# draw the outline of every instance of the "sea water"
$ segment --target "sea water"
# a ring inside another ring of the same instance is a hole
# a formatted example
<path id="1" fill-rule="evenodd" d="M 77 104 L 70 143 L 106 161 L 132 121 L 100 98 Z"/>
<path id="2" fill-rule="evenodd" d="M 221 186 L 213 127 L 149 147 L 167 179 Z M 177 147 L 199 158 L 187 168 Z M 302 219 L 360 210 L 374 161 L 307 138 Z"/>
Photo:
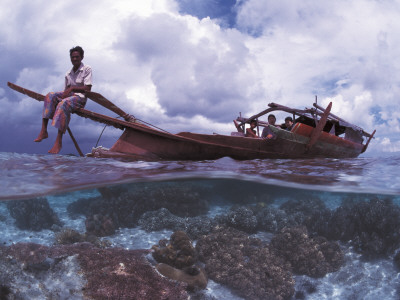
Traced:
<path id="1" fill-rule="evenodd" d="M 228 158 L 206 161 L 170 161 L 152 162 L 86 158 L 71 156 L 0 153 L 0 244 L 8 246 L 18 243 L 36 243 L 49 246 L 55 244 L 55 228 L 36 231 L 18 228 L 6 204 L 24 199 L 45 198 L 63 226 L 84 233 L 86 229 L 84 215 L 72 216 L 67 207 L 80 199 L 94 199 L 104 197 L 104 191 L 117 194 L 121 190 L 135 190 L 145 195 L 155 191 L 174 190 L 169 202 L 192 193 L 197 195 L 193 200 L 207 202 L 207 210 L 196 213 L 200 203 L 193 203 L 192 215 L 202 215 L 211 218 L 228 213 L 234 207 L 257 205 L 278 208 L 289 201 L 305 202 L 316 197 L 329 209 L 334 210 L 348 202 L 361 201 L 367 202 L 373 199 L 387 199 L 396 205 L 400 205 L 400 177 L 398 173 L 400 155 L 381 157 L 362 157 L 354 159 L 261 160 L 239 161 Z M 400 277 L 392 256 L 398 251 L 367 260 L 360 252 L 355 250 L 351 241 L 339 242 L 344 256 L 344 263 L 338 271 L 327 274 L 321 278 L 312 278 L 306 275 L 294 274 L 296 292 L 292 299 L 400 299 Z M 126 249 L 149 249 L 161 239 L 169 239 L 173 231 L 167 228 L 150 231 L 137 224 L 129 227 L 120 227 L 111 235 L 105 237 L 109 247 L 120 247 Z M 210 279 L 204 294 L 204 299 L 242 299 L 228 287 Z M 268 243 L 273 233 L 265 231 L 248 233 Z M 20 292 L 20 296 L 29 300 L 29 294 Z"/>

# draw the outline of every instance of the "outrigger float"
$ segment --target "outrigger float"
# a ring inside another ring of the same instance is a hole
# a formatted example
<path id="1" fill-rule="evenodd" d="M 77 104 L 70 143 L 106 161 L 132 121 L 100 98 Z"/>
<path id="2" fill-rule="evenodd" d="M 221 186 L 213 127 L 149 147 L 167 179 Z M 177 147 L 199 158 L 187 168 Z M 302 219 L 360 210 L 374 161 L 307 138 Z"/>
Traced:
<path id="1" fill-rule="evenodd" d="M 349 123 L 331 113 L 332 102 L 326 109 L 314 103 L 312 108 L 294 109 L 274 103 L 268 104 L 269 108 L 249 118 L 240 117 L 236 118 L 237 132 L 233 132 L 229 135 L 211 134 L 199 134 L 187 132 L 172 134 L 139 121 L 116 106 L 100 94 L 93 92 L 87 92 L 86 96 L 95 102 L 109 109 L 125 119 L 123 120 L 96 113 L 85 109 L 78 109 L 74 114 L 123 130 L 122 135 L 110 149 L 101 147 L 95 148 L 86 156 L 93 157 L 102 157 L 121 158 L 135 160 L 212 160 L 224 157 L 229 157 L 240 160 L 263 159 L 290 159 L 323 157 L 328 158 L 354 158 L 365 152 L 376 131 L 370 134 L 359 127 Z M 291 114 L 295 123 L 290 131 L 273 126 L 258 119 L 263 116 L 273 111 L 281 111 Z M 274 134 L 273 139 L 255 138 L 245 137 L 243 133 L 246 125 L 253 120 L 257 120 L 257 131 L 260 132 L 260 128 L 269 127 Z M 41 101 L 45 100 L 43 95 L 29 90 L 8 82 L 9 87 L 32 98 Z M 69 129 L 68 130 L 75 144 L 79 148 Z"/>

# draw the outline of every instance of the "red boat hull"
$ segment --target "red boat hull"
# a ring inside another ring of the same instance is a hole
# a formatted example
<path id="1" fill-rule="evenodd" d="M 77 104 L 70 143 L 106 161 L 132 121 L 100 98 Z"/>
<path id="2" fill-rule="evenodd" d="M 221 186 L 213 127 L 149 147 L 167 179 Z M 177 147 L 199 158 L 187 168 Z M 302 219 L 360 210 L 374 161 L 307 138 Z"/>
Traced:
<path id="1" fill-rule="evenodd" d="M 298 122 L 291 132 L 275 128 L 276 138 L 272 139 L 261 139 L 236 136 L 199 134 L 184 132 L 174 135 L 138 125 L 127 128 L 118 140 L 109 151 L 104 150 L 95 152 L 91 156 L 112 157 L 119 157 L 148 160 L 210 160 L 225 157 L 229 157 L 240 160 L 276 158 L 314 158 L 318 157 L 349 158 L 357 157 L 362 151 L 363 145 L 336 136 L 323 131 L 315 143 L 310 149 L 306 148 L 314 128 Z"/>

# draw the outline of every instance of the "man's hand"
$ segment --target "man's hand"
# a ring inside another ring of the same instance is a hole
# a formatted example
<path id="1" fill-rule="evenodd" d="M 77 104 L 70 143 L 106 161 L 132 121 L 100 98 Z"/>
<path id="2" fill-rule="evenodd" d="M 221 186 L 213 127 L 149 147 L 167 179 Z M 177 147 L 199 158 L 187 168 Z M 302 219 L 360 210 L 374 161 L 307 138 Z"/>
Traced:
<path id="1" fill-rule="evenodd" d="M 72 88 L 70 87 L 68 87 L 68 88 L 64 90 L 61 96 L 62 99 L 64 99 L 68 97 L 69 97 L 72 92 Z"/>

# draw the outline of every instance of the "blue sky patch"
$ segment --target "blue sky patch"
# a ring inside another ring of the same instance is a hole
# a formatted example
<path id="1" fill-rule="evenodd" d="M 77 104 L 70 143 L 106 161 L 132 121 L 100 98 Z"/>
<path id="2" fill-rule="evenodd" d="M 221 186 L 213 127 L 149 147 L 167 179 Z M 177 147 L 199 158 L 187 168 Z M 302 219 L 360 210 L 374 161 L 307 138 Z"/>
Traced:
<path id="1" fill-rule="evenodd" d="M 236 7 L 235 9 L 236 0 L 178 0 L 179 5 L 181 13 L 188 14 L 198 17 L 200 19 L 207 17 L 209 17 L 212 19 L 220 19 L 220 25 L 223 27 L 227 27 L 231 28 L 235 26 L 236 22 Z"/>

